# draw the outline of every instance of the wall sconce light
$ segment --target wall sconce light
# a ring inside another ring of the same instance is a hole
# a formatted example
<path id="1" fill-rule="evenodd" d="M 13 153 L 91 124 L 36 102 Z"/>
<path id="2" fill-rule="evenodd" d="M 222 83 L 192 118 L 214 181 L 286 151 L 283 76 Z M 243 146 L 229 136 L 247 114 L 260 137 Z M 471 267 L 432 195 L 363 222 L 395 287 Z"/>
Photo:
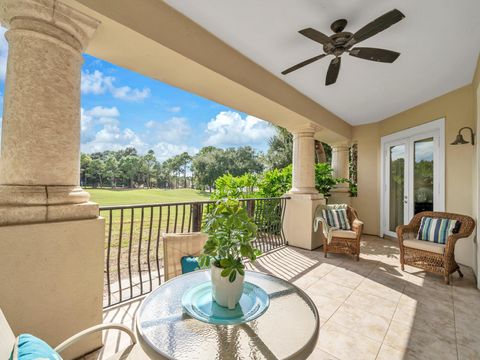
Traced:
<path id="1" fill-rule="evenodd" d="M 456 137 L 455 141 L 452 142 L 451 145 L 458 145 L 471 143 L 473 145 L 475 144 L 474 139 L 474 133 L 472 128 L 470 127 L 462 127 L 459 131 Z M 463 129 L 468 129 L 470 132 L 471 138 L 471 142 L 465 140 L 462 134 L 461 133 Z"/>

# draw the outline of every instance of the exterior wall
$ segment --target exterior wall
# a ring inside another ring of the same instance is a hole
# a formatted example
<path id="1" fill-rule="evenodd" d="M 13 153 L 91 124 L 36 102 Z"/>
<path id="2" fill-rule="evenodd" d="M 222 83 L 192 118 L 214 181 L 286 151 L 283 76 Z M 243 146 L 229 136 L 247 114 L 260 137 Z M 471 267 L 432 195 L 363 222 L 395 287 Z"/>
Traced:
<path id="1" fill-rule="evenodd" d="M 480 129 L 480 56 L 479 56 L 473 82 L 474 108 L 474 115 L 477 135 L 476 138 L 477 143 L 474 164 L 473 184 L 474 186 L 473 196 L 474 200 L 473 208 L 473 212 L 478 222 L 480 211 L 480 193 L 479 189 L 480 183 L 480 146 L 478 146 L 478 129 Z M 479 244 L 480 234 L 480 229 L 477 225 L 476 233 L 475 252 L 475 260 L 474 268 L 477 278 L 477 286 L 480 290 L 480 248 Z"/>
<path id="2" fill-rule="evenodd" d="M 104 219 L 88 220 L 8 226 L 0 226 L 0 282 L 2 286 L 0 296 L 0 307 L 16 335 L 23 333 L 31 333 L 40 337 L 52 346 L 56 346 L 67 338 L 88 327 L 102 323 L 104 240 Z M 61 354 L 63 359 L 72 359 L 101 346 L 101 334 L 97 333 L 80 342 Z"/>
<path id="3" fill-rule="evenodd" d="M 380 151 L 380 137 L 387 135 L 444 117 L 445 121 L 445 175 L 445 192 L 446 211 L 473 215 L 474 202 L 472 194 L 474 187 L 474 172 L 473 161 L 475 154 L 475 147 L 470 145 L 456 146 L 449 145 L 454 139 L 460 127 L 466 126 L 475 127 L 474 120 L 473 85 L 468 85 L 442 96 L 419 105 L 413 108 L 374 124 L 353 127 L 353 141 L 358 142 L 358 197 L 353 199 L 352 204 L 357 208 L 360 218 L 366 223 L 364 232 L 378 235 L 380 231 Z M 473 251 L 473 239 L 462 239 L 457 243 L 456 254 L 457 261 L 468 266 L 474 266 Z"/>
<path id="4" fill-rule="evenodd" d="M 380 196 L 379 188 L 380 186 L 380 139 L 378 123 L 354 127 L 353 132 L 353 138 L 357 143 L 357 181 L 359 192 L 358 197 L 351 197 L 351 204 L 357 211 L 361 220 L 364 222 L 364 233 L 379 235 L 379 226 L 380 216 L 379 212 Z"/>

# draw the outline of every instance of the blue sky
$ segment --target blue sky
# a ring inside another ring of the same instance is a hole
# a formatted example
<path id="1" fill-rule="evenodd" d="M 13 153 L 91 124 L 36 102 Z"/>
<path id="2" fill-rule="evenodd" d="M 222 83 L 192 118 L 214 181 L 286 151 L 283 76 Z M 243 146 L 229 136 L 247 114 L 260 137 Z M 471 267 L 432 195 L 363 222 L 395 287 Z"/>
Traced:
<path id="1" fill-rule="evenodd" d="M 259 151 L 266 151 L 268 140 L 274 133 L 273 127 L 261 120 L 161 82 L 141 75 L 87 55 L 82 69 L 81 119 L 82 126 L 81 149 L 85 152 L 122 149 L 128 146 L 135 146 L 141 154 L 153 148 L 160 162 L 184 151 L 194 154 L 203 146 L 211 145 L 223 148 L 249 145 Z M 3 100 L 6 61 L 8 45 L 4 38 L 4 29 L 0 29 L 0 95 Z"/>

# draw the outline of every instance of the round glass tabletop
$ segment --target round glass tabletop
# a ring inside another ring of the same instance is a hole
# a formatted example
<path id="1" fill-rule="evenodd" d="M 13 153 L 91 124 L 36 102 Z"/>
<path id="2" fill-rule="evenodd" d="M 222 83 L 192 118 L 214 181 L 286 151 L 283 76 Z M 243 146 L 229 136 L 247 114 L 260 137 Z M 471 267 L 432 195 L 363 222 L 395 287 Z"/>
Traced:
<path id="1" fill-rule="evenodd" d="M 311 299 L 301 290 L 287 281 L 259 272 L 246 271 L 245 280 L 262 288 L 269 295 L 270 303 L 268 310 L 255 320 L 239 325 L 212 325 L 190 317 L 182 307 L 182 296 L 189 289 L 210 279 L 210 270 L 201 270 L 177 277 L 163 284 L 146 297 L 139 309 L 137 317 L 137 330 L 143 341 L 157 353 L 166 359 L 305 359 L 312 352 L 317 340 L 319 327 L 319 318 L 317 310 Z"/>

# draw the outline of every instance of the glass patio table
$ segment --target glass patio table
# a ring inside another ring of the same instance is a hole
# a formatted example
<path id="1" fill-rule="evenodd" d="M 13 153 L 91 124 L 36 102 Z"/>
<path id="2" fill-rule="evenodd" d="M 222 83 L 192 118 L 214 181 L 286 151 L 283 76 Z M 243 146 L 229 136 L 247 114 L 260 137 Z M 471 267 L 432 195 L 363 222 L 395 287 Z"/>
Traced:
<path id="1" fill-rule="evenodd" d="M 200 270 L 177 277 L 163 284 L 146 297 L 141 305 L 137 315 L 137 331 L 142 348 L 148 348 L 150 357 L 166 359 L 306 359 L 314 349 L 319 331 L 319 318 L 317 310 L 311 299 L 301 290 L 291 283 L 270 275 L 252 271 L 246 271 L 244 280 L 260 287 L 269 295 L 270 305 L 264 314 L 252 321 L 237 325 L 214 325 L 200 321 L 189 316 L 182 307 L 182 296 L 188 290 L 197 285 L 210 280 L 210 270 Z"/>

